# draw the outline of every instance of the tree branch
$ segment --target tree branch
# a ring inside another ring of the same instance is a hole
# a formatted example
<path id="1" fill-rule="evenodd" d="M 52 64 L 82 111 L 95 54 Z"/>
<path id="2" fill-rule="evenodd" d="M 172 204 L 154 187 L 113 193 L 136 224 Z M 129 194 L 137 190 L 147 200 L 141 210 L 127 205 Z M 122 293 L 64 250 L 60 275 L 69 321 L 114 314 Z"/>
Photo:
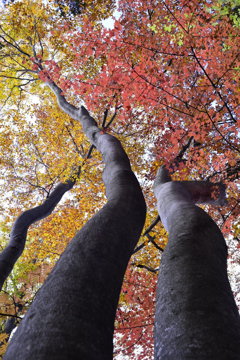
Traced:
<path id="1" fill-rule="evenodd" d="M 159 214 L 148 227 L 143 234 L 142 237 L 146 236 L 148 237 L 148 235 L 160 220 Z M 142 249 L 145 245 L 151 241 L 149 237 L 147 242 L 143 242 L 142 244 L 135 248 L 132 254 L 134 254 Z M 164 250 L 159 248 L 159 250 L 163 251 Z"/>
<path id="2" fill-rule="evenodd" d="M 205 75 L 211 84 L 214 89 L 215 93 L 219 96 L 220 100 L 222 101 L 228 112 L 232 120 L 236 123 L 236 119 L 234 118 L 231 110 L 228 104 L 224 99 L 222 95 L 218 90 L 217 87 L 212 80 L 201 63 L 200 62 L 195 52 L 193 47 L 191 47 L 192 52 L 195 59 Z"/>
<path id="3" fill-rule="evenodd" d="M 63 111 L 69 115 L 74 119 L 79 121 L 79 117 L 81 116 L 81 110 L 80 110 L 76 107 L 68 102 L 67 101 L 63 94 L 63 93 L 62 89 L 58 87 L 55 82 L 54 82 L 49 79 L 46 83 L 56 96 L 59 106 Z"/>
<path id="4" fill-rule="evenodd" d="M 131 264 L 139 268 L 143 268 L 153 273 L 157 273 L 159 269 L 157 268 L 158 269 L 154 269 L 148 266 L 141 264 L 137 264 L 133 263 Z"/>

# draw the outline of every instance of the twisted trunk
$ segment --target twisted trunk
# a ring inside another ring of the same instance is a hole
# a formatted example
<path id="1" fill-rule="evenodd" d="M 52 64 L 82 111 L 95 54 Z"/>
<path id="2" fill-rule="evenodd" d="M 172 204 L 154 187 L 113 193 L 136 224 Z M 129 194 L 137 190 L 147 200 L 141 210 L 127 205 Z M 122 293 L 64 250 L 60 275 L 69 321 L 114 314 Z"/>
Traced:
<path id="1" fill-rule="evenodd" d="M 35 222 L 40 220 L 50 215 L 63 196 L 68 190 L 72 188 L 75 182 L 74 180 L 69 180 L 65 183 L 59 183 L 46 200 L 40 205 L 24 212 L 17 218 L 13 226 L 10 236 L 10 240 L 8 244 L 5 248 L 0 255 L 0 289 L 1 291 L 4 282 L 12 270 L 16 262 L 21 255 L 24 249 L 28 230 L 31 225 Z"/>
<path id="2" fill-rule="evenodd" d="M 158 210 L 165 227 L 169 233 L 169 241 L 162 257 L 158 282 L 155 324 L 155 360 L 183 360 L 187 359 L 202 360 L 236 360 L 240 358 L 240 321 L 238 312 L 229 283 L 227 275 L 227 248 L 223 237 L 218 227 L 208 214 L 194 204 L 196 197 L 196 187 L 202 184 L 195 183 L 193 192 L 191 183 L 170 181 L 165 169 L 160 169 L 155 185 L 155 192 L 158 202 Z M 198 200 L 202 197 L 201 188 L 206 195 L 206 186 L 210 189 L 213 184 L 207 183 L 199 188 Z M 218 201 L 223 202 L 223 193 Z"/>
<path id="3" fill-rule="evenodd" d="M 83 106 L 80 111 L 68 103 L 67 112 L 64 107 L 67 103 L 55 84 L 50 85 L 55 87 L 55 93 L 63 110 L 82 123 L 84 131 L 98 150 L 102 153 L 105 166 L 103 178 L 106 187 L 107 203 L 81 230 L 74 238 L 68 246 L 37 295 L 36 299 L 15 334 L 3 359 L 8 360 L 31 360 L 60 359 L 109 360 L 113 358 L 113 335 L 115 314 L 123 278 L 128 261 L 141 233 L 145 218 L 145 202 L 138 182 L 131 170 L 129 160 L 119 141 L 111 135 L 102 133 L 93 119 Z"/>

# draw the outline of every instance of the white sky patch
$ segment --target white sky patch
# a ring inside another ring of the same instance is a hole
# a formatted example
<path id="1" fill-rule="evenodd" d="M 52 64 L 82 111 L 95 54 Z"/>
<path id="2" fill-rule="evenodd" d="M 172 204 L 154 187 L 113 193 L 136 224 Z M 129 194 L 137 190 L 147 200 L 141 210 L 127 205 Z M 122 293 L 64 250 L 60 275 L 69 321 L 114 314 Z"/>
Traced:
<path id="1" fill-rule="evenodd" d="M 113 16 L 106 19 L 102 21 L 103 26 L 107 29 L 112 29 L 114 28 L 114 24 L 115 20 L 118 20 L 120 18 L 121 14 L 118 10 L 116 10 L 113 12 Z"/>
<path id="2" fill-rule="evenodd" d="M 107 29 L 113 29 L 114 27 L 114 22 L 115 20 L 111 17 L 107 19 L 102 21 L 103 26 Z"/>

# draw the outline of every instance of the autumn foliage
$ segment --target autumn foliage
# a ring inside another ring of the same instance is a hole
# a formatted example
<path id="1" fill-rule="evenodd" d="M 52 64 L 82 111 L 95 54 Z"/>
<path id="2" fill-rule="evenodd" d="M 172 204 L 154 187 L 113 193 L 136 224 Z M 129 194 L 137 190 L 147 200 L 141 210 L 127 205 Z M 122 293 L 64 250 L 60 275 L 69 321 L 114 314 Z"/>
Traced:
<path id="1" fill-rule="evenodd" d="M 24 254 L 6 283 L 1 298 L 2 333 L 7 314 L 16 315 L 17 321 L 25 313 L 36 292 L 57 259 L 76 232 L 105 202 L 104 188 L 101 179 L 102 161 L 94 149 L 88 157 L 89 144 L 82 132 L 80 124 L 59 110 L 54 95 L 46 84 L 52 81 L 58 85 L 69 102 L 78 107 L 83 103 L 97 120 L 103 131 L 108 131 L 119 138 L 129 156 L 131 163 L 144 191 L 148 207 L 147 228 L 157 216 L 151 186 L 157 167 L 165 163 L 176 179 L 223 181 L 227 187 L 228 205 L 222 208 L 209 207 L 208 211 L 231 241 L 234 263 L 240 261 L 235 251 L 238 241 L 238 225 L 236 219 L 239 209 L 238 191 L 239 152 L 239 13 L 236 9 L 237 1 L 225 1 L 224 7 L 221 0 L 188 1 L 120 0 L 116 14 L 116 4 L 111 1 L 86 1 L 84 6 L 71 11 L 71 1 L 56 1 L 40 2 L 21 0 L 9 4 L 2 9 L 3 15 L 0 24 L 0 96 L 2 112 L 2 122 L 0 126 L 0 144 L 1 246 L 5 246 L 13 221 L 20 212 L 42 202 L 59 181 L 65 181 L 77 166 L 81 166 L 81 173 L 74 187 L 59 205 L 54 213 L 31 229 Z M 122 290 L 116 322 L 116 360 L 121 353 L 128 359 L 150 359 L 152 355 L 152 334 L 156 277 L 162 250 L 166 244 L 166 232 L 159 224 L 140 239 L 138 248 L 131 259 Z M 109 29 L 102 20 L 115 15 L 113 25 Z"/>

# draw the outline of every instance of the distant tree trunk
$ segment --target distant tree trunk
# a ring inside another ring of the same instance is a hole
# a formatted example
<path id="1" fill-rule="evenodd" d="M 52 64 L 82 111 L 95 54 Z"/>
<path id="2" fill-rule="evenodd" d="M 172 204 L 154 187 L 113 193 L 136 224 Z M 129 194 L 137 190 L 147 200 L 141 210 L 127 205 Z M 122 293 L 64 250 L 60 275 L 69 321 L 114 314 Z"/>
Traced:
<path id="1" fill-rule="evenodd" d="M 240 319 L 227 276 L 227 248 L 223 237 L 218 227 L 208 214 L 193 204 L 203 200 L 207 203 L 207 188 L 210 196 L 212 184 L 201 182 L 173 182 L 163 167 L 159 172 L 155 182 L 155 192 L 158 202 L 158 209 L 160 217 L 169 234 L 169 242 L 162 256 L 158 282 L 155 324 L 155 360 L 184 360 L 188 359 L 197 360 L 240 360 Z M 201 193 L 203 189 L 203 199 Z"/>
<path id="2" fill-rule="evenodd" d="M 84 131 L 98 150 L 102 153 L 105 166 L 103 178 L 106 187 L 107 203 L 81 230 L 74 238 L 68 246 L 37 295 L 36 299 L 15 333 L 3 360 L 58 360 L 75 359 L 94 360 L 98 359 L 109 360 L 113 358 L 113 335 L 115 314 L 124 274 L 130 257 L 140 235 L 145 219 L 145 202 L 139 184 L 131 169 L 129 160 L 119 141 L 111 135 L 102 132 L 84 107 L 79 110 L 66 103 L 62 95 L 58 94 L 58 100 L 64 111 L 66 106 L 69 113 L 82 123 Z"/>

